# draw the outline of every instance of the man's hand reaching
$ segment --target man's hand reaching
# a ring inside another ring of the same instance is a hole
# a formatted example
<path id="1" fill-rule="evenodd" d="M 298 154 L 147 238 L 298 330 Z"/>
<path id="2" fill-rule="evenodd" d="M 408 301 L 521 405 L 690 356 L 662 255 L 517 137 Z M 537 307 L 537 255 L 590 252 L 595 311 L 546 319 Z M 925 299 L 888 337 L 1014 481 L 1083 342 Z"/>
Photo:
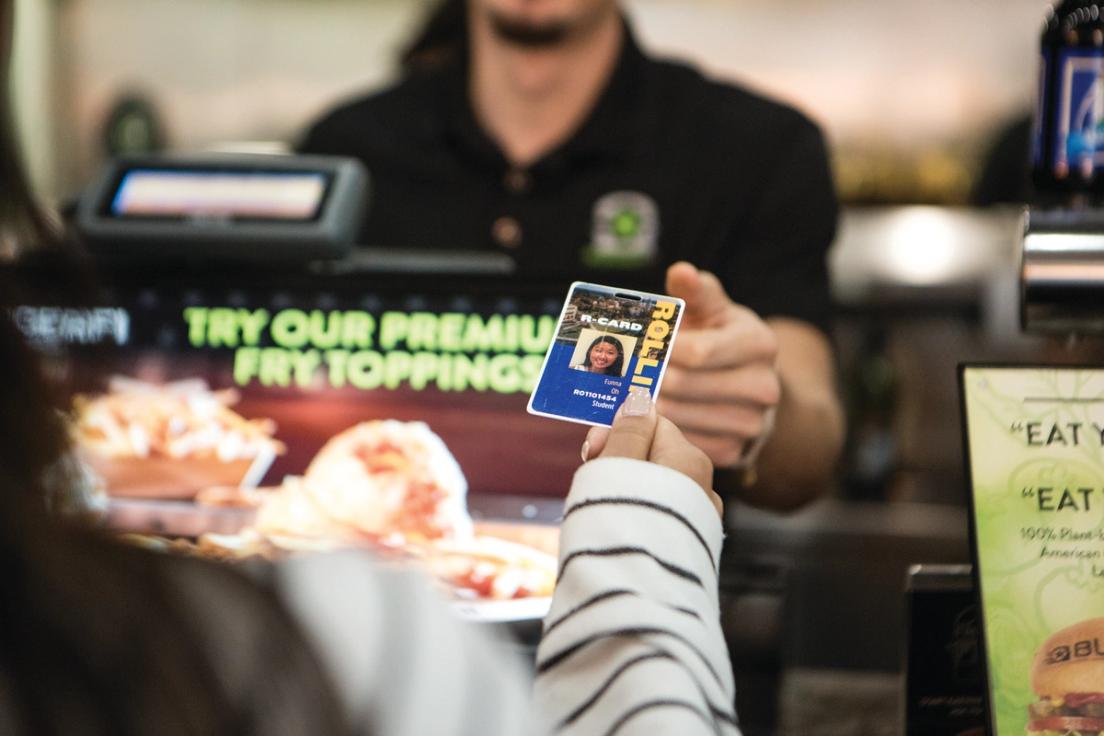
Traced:
<path id="1" fill-rule="evenodd" d="M 778 343 L 773 330 L 751 310 L 735 303 L 729 298 L 716 276 L 684 262 L 671 265 L 667 275 L 667 293 L 686 300 L 686 310 L 665 377 L 657 409 L 680 427 L 688 439 L 706 452 L 718 468 L 731 468 L 750 463 L 772 429 L 775 408 L 781 399 L 781 383 L 776 366 Z"/>

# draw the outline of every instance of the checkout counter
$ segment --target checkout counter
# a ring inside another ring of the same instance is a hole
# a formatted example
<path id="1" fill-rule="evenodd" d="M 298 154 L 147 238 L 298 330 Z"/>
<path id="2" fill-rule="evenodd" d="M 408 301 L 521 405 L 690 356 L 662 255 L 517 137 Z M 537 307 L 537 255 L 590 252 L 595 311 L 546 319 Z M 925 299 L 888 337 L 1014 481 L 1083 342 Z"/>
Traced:
<path id="1" fill-rule="evenodd" d="M 554 551 L 554 527 L 584 432 L 579 427 L 526 416 L 527 383 L 544 352 L 542 329 L 553 322 L 562 302 L 562 283 L 512 279 L 510 259 L 496 255 L 351 248 L 370 180 L 349 160 L 296 157 L 118 161 L 104 172 L 80 203 L 77 222 L 102 262 L 113 326 L 92 345 L 67 345 L 70 387 L 86 399 L 121 390 L 198 384 L 235 394 L 235 412 L 272 431 L 273 451 L 239 464 L 233 475 L 187 470 L 185 483 L 170 469 L 139 465 L 98 468 L 108 480 L 108 524 L 156 540 L 213 538 L 230 558 L 257 514 L 250 493 L 218 496 L 227 485 L 272 488 L 296 482 L 333 435 L 368 419 L 429 422 L 469 480 L 468 506 L 479 531 L 534 549 Z M 845 376 L 874 324 L 921 336 L 937 331 L 968 334 L 976 352 L 940 355 L 925 369 L 937 376 L 948 361 L 947 386 L 936 381 L 903 393 L 898 441 L 892 484 L 885 491 L 897 504 L 855 499 L 845 481 L 828 499 L 787 518 L 739 506 L 730 508 L 721 580 L 723 621 L 737 676 L 739 711 L 746 736 L 771 733 L 902 734 L 908 568 L 916 564 L 968 565 L 970 550 L 958 434 L 945 420 L 956 416 L 952 367 L 956 360 L 1029 355 L 1041 344 L 1021 337 L 1014 322 L 1020 214 L 909 209 L 848 212 L 832 259 Z M 506 626 L 527 647 L 539 636 L 541 604 L 469 598 L 457 610 L 475 620 Z M 23 330 L 45 347 L 67 341 L 48 305 L 28 305 Z M 919 443 L 934 416 L 952 453 Z M 919 239 L 946 252 L 909 265 Z M 1028 294 L 1054 296 L 1053 282 L 1031 281 Z"/>

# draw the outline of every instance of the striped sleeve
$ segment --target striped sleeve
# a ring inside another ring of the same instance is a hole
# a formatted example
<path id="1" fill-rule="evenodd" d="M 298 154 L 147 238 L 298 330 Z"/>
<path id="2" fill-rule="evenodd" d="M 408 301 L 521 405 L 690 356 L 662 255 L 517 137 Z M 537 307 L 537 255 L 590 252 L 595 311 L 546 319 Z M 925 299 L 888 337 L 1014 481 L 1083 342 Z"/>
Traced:
<path id="1" fill-rule="evenodd" d="M 717 572 L 723 535 L 719 516 L 705 494 L 689 477 L 665 467 L 625 458 L 602 458 L 581 466 L 566 502 L 561 539 L 559 579 L 538 652 L 534 697 L 539 715 L 551 733 L 564 734 L 740 734 L 733 707 L 734 684 L 719 621 Z"/>

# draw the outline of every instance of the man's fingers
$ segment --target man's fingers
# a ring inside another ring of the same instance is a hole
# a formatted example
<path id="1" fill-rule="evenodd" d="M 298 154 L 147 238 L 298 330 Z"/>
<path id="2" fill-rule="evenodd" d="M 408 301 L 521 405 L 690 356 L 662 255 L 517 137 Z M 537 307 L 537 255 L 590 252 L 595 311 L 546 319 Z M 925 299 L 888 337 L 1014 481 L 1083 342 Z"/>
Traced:
<path id="1" fill-rule="evenodd" d="M 670 365 L 664 375 L 662 387 L 663 398 L 686 401 L 745 403 L 763 406 L 774 406 L 781 400 L 781 384 L 777 371 L 764 361 L 735 368 L 725 369 L 689 369 L 674 365 Z"/>
<path id="2" fill-rule="evenodd" d="M 693 444 L 704 452 L 717 468 L 730 468 L 739 465 L 743 459 L 745 446 L 749 443 L 740 441 L 730 436 L 724 437 L 716 435 L 686 430 L 683 435 Z"/>
<path id="3" fill-rule="evenodd" d="M 659 400 L 658 411 L 679 426 L 682 430 L 721 436 L 731 436 L 741 442 L 758 436 L 767 429 L 765 422 L 766 412 L 765 408 L 736 404 L 717 404 L 678 401 L 665 396 Z"/>
<path id="4" fill-rule="evenodd" d="M 722 368 L 759 361 L 773 364 L 777 356 L 778 348 L 777 338 L 772 330 L 750 310 L 738 305 L 729 305 L 729 320 L 722 325 L 708 328 L 680 330 L 670 357 L 671 364 L 689 368 Z"/>
<path id="5" fill-rule="evenodd" d="M 669 295 L 682 298 L 686 303 L 684 319 L 696 326 L 709 326 L 723 319 L 725 311 L 732 303 L 720 282 L 714 274 L 700 270 L 688 262 L 682 261 L 670 265 L 667 272 L 666 290 Z"/>
<path id="6" fill-rule="evenodd" d="M 649 393 L 632 391 L 616 415 L 600 457 L 624 457 L 644 460 L 648 459 L 656 429 L 657 417 Z"/>

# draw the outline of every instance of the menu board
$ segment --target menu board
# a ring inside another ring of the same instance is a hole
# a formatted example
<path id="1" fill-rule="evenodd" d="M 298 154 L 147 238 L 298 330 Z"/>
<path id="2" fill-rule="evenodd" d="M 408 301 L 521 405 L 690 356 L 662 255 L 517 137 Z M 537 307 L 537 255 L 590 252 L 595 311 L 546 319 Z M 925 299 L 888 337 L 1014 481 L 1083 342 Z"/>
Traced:
<path id="1" fill-rule="evenodd" d="M 352 280 L 242 274 L 195 279 L 146 279 L 114 285 L 99 306 L 74 309 L 34 303 L 13 309 L 14 323 L 52 360 L 51 373 L 71 395 L 69 417 L 74 445 L 106 507 L 105 523 L 137 542 L 218 559 L 281 558 L 291 554 L 349 548 L 367 549 L 382 557 L 425 565 L 468 610 L 487 601 L 536 603 L 478 615 L 503 617 L 543 615 L 555 576 L 557 531 L 540 509 L 561 506 L 577 465 L 585 428 L 531 416 L 524 410 L 555 329 L 562 292 L 473 279 L 364 277 Z"/>
<path id="2" fill-rule="evenodd" d="M 242 278 L 234 285 L 159 284 L 150 288 L 117 288 L 107 305 L 81 311 L 31 305 L 14 310 L 15 321 L 36 344 L 64 343 L 70 348 L 66 385 L 76 396 L 77 408 L 96 409 L 104 399 L 114 399 L 89 429 L 100 458 L 108 459 L 109 492 L 128 497 L 189 497 L 205 485 L 226 485 L 231 478 L 203 479 L 199 457 L 253 459 L 267 434 L 280 446 L 255 483 L 277 486 L 287 474 L 302 474 L 323 446 L 342 431 L 366 421 L 422 422 L 438 435 L 461 466 L 472 494 L 562 498 L 569 486 L 585 431 L 529 416 L 524 409 L 553 334 L 561 296 L 517 296 L 502 290 L 407 278 L 399 285 L 282 284 L 275 288 Z M 133 425 L 152 422 L 163 395 L 169 407 L 176 398 L 193 413 L 242 431 L 220 433 L 193 416 L 174 416 L 152 428 Z M 188 461 L 183 473 L 145 473 L 126 478 L 123 460 L 163 458 Z M 225 404 L 246 423 L 224 417 L 217 404 Z"/>
<path id="3" fill-rule="evenodd" d="M 973 531 L 982 608 L 992 734 L 1001 736 L 1028 734 L 1094 736 L 1104 731 L 1104 369 L 970 366 L 962 368 L 961 378 L 972 500 Z"/>

